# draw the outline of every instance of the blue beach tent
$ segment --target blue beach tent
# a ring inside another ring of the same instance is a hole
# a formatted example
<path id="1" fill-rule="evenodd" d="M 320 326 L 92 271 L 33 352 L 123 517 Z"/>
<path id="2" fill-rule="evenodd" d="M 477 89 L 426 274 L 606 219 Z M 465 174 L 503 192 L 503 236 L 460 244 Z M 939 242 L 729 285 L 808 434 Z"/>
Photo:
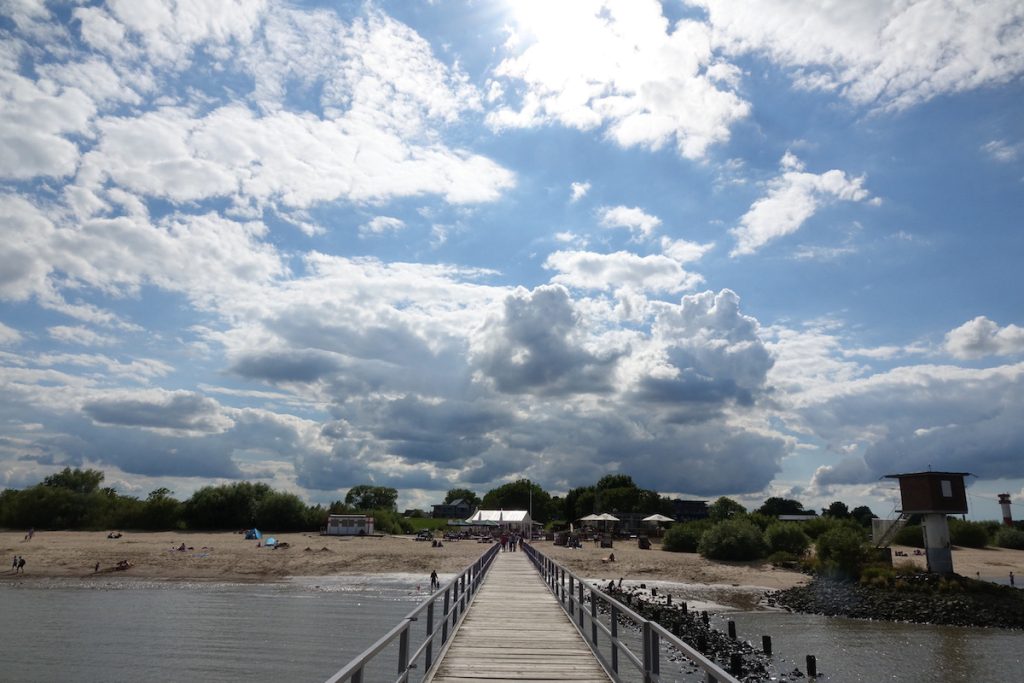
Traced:
<path id="1" fill-rule="evenodd" d="M 252 528 L 245 531 L 245 540 L 258 540 L 262 538 L 261 532 L 257 528 Z"/>

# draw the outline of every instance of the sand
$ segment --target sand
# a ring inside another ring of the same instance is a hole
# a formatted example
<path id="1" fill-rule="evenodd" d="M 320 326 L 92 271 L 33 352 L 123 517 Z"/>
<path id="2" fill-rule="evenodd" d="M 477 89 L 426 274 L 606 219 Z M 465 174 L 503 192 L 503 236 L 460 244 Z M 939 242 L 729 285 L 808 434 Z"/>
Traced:
<path id="1" fill-rule="evenodd" d="M 268 549 L 235 533 L 125 532 L 120 539 L 108 539 L 106 532 L 41 532 L 28 542 L 22 532 L 0 532 L 0 581 L 45 579 L 51 577 L 167 579 L 174 580 L 271 581 L 292 577 L 398 573 L 429 576 L 431 569 L 447 575 L 461 571 L 490 546 L 472 541 L 446 542 L 441 549 L 408 537 L 328 537 L 310 533 L 274 534 L 277 539 L 290 545 L 287 549 Z M 757 562 L 713 562 L 692 554 L 637 549 L 635 542 L 619 542 L 610 550 L 588 545 L 575 551 L 539 540 L 535 546 L 582 577 L 606 580 L 623 578 L 629 581 L 650 581 L 772 588 L 785 588 L 807 582 L 808 576 Z M 1005 578 L 1010 571 L 1024 576 L 1024 551 L 955 549 L 953 566 L 960 575 Z M 14 555 L 23 555 L 26 560 L 25 574 L 13 574 L 9 566 Z M 124 559 L 133 565 L 122 572 L 114 567 Z M 912 549 L 899 548 L 908 552 L 908 560 L 923 562 L 923 558 L 912 556 Z M 615 553 L 615 563 L 601 561 L 611 552 Z M 175 550 L 184 542 L 186 551 Z M 93 572 L 97 561 L 101 570 Z"/>

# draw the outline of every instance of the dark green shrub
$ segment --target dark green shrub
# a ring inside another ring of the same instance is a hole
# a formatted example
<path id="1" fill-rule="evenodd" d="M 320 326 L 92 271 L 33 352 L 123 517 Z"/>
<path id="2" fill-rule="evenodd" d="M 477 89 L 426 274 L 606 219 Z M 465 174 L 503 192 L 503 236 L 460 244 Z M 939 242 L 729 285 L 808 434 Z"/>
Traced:
<path id="1" fill-rule="evenodd" d="M 917 525 L 907 525 L 898 531 L 892 541 L 892 545 L 900 545 L 920 548 L 924 547 L 923 535 L 922 528 Z"/>
<path id="2" fill-rule="evenodd" d="M 766 529 L 764 537 L 771 552 L 786 552 L 798 557 L 804 554 L 810 545 L 810 538 L 800 527 L 798 523 L 788 522 L 775 522 Z"/>
<path id="3" fill-rule="evenodd" d="M 985 548 L 988 544 L 988 534 L 984 526 L 980 523 L 965 521 L 957 519 L 949 519 L 950 540 L 953 545 L 976 548 Z"/>
<path id="4" fill-rule="evenodd" d="M 999 547 L 1011 549 L 1024 550 L 1024 531 L 1019 530 L 1011 527 L 1002 527 L 996 533 L 994 539 L 994 545 Z"/>
<path id="5" fill-rule="evenodd" d="M 782 551 L 778 551 L 772 553 L 766 558 L 768 562 L 777 567 L 781 567 L 789 569 L 800 569 L 800 557 L 788 552 Z"/>
<path id="6" fill-rule="evenodd" d="M 701 537 L 710 527 L 710 523 L 704 522 L 685 522 L 675 524 L 666 531 L 662 543 L 662 549 L 666 551 L 696 553 Z"/>
<path id="7" fill-rule="evenodd" d="M 759 527 L 744 518 L 727 520 L 717 523 L 702 535 L 698 548 L 701 555 L 709 559 L 724 560 L 752 560 L 762 558 L 766 553 L 767 547 Z"/>
<path id="8" fill-rule="evenodd" d="M 816 551 L 822 572 L 839 578 L 856 579 L 859 575 L 860 569 L 865 560 L 867 549 L 864 533 L 847 527 L 837 527 L 821 535 L 816 542 Z"/>
<path id="9" fill-rule="evenodd" d="M 413 528 L 411 522 L 392 510 L 379 509 L 369 512 L 374 518 L 375 533 L 400 535 L 399 534 L 411 533 Z"/>

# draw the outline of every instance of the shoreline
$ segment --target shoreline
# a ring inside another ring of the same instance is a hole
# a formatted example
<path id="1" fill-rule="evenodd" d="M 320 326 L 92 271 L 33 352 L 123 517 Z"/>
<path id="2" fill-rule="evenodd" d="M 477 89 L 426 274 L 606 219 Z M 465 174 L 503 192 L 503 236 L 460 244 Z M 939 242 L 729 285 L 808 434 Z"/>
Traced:
<path id="1" fill-rule="evenodd" d="M 400 574 L 428 576 L 433 571 L 449 574 L 459 573 L 490 546 L 469 540 L 446 542 L 438 549 L 411 536 L 351 537 L 322 536 L 309 532 L 272 534 L 290 547 L 277 549 L 262 547 L 235 532 L 124 532 L 120 539 L 108 539 L 106 531 L 40 531 L 29 541 L 21 531 L 0 531 L 0 582 L 66 577 L 169 580 L 174 581 L 226 581 L 244 583 L 275 582 L 300 577 Z M 577 575 L 601 583 L 623 579 L 631 584 L 664 582 L 727 590 L 738 589 L 780 590 L 807 584 L 812 578 L 803 573 L 777 568 L 765 562 L 722 562 L 708 560 L 696 554 L 664 552 L 656 545 L 652 550 L 640 550 L 635 543 L 619 540 L 611 550 L 587 545 L 576 550 L 539 540 L 533 546 Z M 1024 578 L 1024 551 L 997 548 L 977 549 L 953 549 L 954 569 L 963 576 L 1006 584 L 1009 571 Z M 15 555 L 26 557 L 25 573 L 11 573 L 10 564 Z M 923 558 L 912 556 L 898 558 L 923 564 Z M 121 572 L 114 567 L 123 560 L 131 565 Z M 616 561 L 605 561 L 612 552 Z"/>

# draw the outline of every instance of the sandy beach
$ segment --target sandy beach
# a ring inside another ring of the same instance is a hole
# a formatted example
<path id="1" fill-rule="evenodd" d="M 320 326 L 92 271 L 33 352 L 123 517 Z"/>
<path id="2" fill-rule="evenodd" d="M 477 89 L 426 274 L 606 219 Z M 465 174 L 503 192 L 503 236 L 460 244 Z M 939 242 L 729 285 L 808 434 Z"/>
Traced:
<path id="1" fill-rule="evenodd" d="M 270 549 L 245 540 L 239 533 L 124 532 L 120 539 L 108 539 L 106 532 L 44 531 L 25 541 L 24 532 L 0 532 L 0 581 L 54 577 L 106 577 L 181 580 L 273 581 L 294 576 L 327 576 L 339 574 L 409 573 L 429 575 L 431 569 L 443 573 L 456 573 L 476 559 L 488 546 L 472 541 L 446 542 L 441 549 L 408 537 L 325 537 L 313 533 L 273 534 L 289 548 Z M 693 554 L 638 549 L 634 543 L 618 542 L 613 549 L 615 563 L 603 562 L 610 552 L 590 545 L 574 550 L 539 541 L 537 547 L 573 571 L 588 578 L 748 586 L 778 589 L 805 583 L 807 576 L 756 562 L 713 562 Z M 1024 576 L 1024 551 L 955 549 L 954 566 L 961 575 L 1004 579 L 1010 571 Z M 9 566 L 14 554 L 26 557 L 25 574 L 13 574 Z M 912 556 L 913 549 L 898 548 L 908 553 L 907 560 L 923 563 L 923 558 Z M 124 571 L 115 568 L 123 560 L 132 565 Z"/>

